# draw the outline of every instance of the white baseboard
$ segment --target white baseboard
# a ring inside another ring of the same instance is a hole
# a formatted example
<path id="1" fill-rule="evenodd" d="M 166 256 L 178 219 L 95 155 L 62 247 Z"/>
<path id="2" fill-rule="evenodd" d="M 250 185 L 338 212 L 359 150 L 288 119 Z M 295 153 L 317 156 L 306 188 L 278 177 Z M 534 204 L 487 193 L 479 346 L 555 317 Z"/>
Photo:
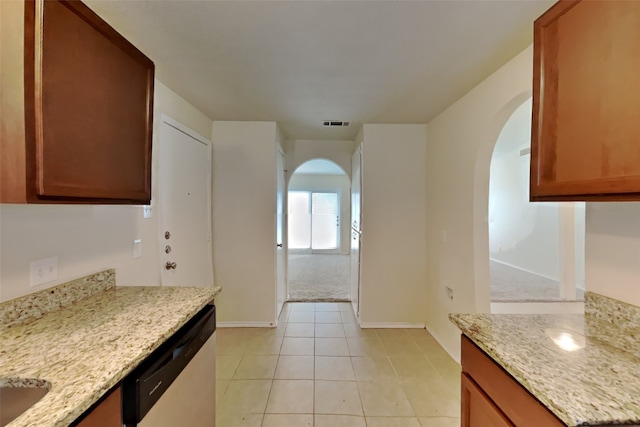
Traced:
<path id="1" fill-rule="evenodd" d="M 461 364 L 461 356 L 459 352 L 457 351 L 453 351 L 444 344 L 442 339 L 432 330 L 428 327 L 427 328 L 426 327 L 428 333 L 429 332 L 442 348 L 448 353 L 451 358 L 459 364 Z"/>
<path id="2" fill-rule="evenodd" d="M 415 324 L 400 322 L 361 322 L 360 327 L 364 329 L 374 328 L 377 329 L 391 329 L 395 328 L 412 329 L 425 329 L 425 324 Z"/>
<path id="3" fill-rule="evenodd" d="M 276 327 L 276 323 L 264 322 L 217 322 L 216 325 L 217 328 L 272 328 Z"/>
<path id="4" fill-rule="evenodd" d="M 559 278 L 555 278 L 550 276 L 529 270 L 513 264 L 495 259 L 490 257 L 489 260 L 512 268 L 513 268 L 527 273 L 536 275 L 544 278 L 550 280 L 559 282 L 560 280 Z"/>

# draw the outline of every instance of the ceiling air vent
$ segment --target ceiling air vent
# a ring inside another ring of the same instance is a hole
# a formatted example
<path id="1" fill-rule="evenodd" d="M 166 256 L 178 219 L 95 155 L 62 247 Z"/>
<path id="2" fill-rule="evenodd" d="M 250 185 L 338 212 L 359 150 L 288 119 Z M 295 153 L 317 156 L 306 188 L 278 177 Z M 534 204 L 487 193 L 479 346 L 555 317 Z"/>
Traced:
<path id="1" fill-rule="evenodd" d="M 324 121 L 323 124 L 324 126 L 335 127 L 344 127 L 349 126 L 350 122 L 346 121 Z"/>

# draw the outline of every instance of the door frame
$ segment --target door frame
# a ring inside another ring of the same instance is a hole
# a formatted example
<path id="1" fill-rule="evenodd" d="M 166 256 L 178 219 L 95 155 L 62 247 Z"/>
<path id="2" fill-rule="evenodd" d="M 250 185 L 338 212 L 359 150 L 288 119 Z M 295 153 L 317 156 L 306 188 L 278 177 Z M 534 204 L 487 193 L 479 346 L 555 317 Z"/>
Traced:
<path id="1" fill-rule="evenodd" d="M 206 193 L 208 209 L 207 212 L 207 239 L 209 243 L 207 246 L 208 252 L 207 257 L 211 260 L 212 278 L 212 284 L 215 284 L 215 275 L 213 269 L 213 251 L 212 228 L 212 154 L 213 146 L 212 141 L 168 115 L 161 112 L 157 140 L 157 163 L 159 166 L 160 158 L 160 142 L 162 125 L 165 124 L 193 139 L 202 144 L 207 148 L 208 163 L 208 178 L 206 186 Z M 157 218 L 158 243 L 159 277 L 160 286 L 163 286 L 163 272 L 165 256 L 162 236 L 164 232 L 163 227 L 163 190 L 160 179 L 158 168 L 152 168 L 155 174 L 153 182 L 156 184 L 156 200 L 154 204 L 153 191 L 152 192 L 152 211 L 154 210 L 158 213 Z"/>

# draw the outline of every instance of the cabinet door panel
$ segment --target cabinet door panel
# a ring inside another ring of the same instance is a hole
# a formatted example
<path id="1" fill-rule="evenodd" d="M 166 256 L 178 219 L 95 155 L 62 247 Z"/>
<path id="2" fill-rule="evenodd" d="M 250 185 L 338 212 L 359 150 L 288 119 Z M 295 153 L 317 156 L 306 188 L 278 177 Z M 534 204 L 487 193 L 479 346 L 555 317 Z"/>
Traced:
<path id="1" fill-rule="evenodd" d="M 465 373 L 461 373 L 461 388 L 462 412 L 461 427 L 515 427 L 481 389 Z"/>
<path id="2" fill-rule="evenodd" d="M 84 418 L 75 427 L 121 427 L 122 423 L 121 408 L 122 404 L 121 395 L 121 387 L 119 387 L 114 390 Z"/>
<path id="3" fill-rule="evenodd" d="M 153 63 L 82 3 L 38 0 L 29 5 L 35 9 L 34 28 L 26 31 L 34 33 L 33 50 L 27 53 L 28 74 L 34 81 L 27 86 L 27 116 L 32 116 L 33 126 L 28 126 L 28 138 L 35 144 L 35 188 L 37 196 L 48 198 L 120 199 L 144 202 L 150 200 L 150 166 L 153 69 Z"/>
<path id="4" fill-rule="evenodd" d="M 557 196 L 593 196 L 601 194 L 640 197 L 640 120 L 640 80 L 636 78 L 640 65 L 640 1 L 561 1 L 536 21 L 534 36 L 534 90 L 531 171 L 531 199 L 536 200 Z"/>

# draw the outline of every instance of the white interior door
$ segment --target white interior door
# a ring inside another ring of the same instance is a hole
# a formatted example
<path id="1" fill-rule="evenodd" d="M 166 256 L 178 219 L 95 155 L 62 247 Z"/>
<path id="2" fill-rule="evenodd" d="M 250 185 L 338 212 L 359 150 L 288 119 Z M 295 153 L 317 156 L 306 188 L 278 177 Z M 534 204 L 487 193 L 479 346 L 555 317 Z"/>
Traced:
<path id="1" fill-rule="evenodd" d="M 278 149 L 277 158 L 277 201 L 276 224 L 276 297 L 277 304 L 276 307 L 276 318 L 278 318 L 287 297 L 286 259 L 285 249 L 284 247 L 285 237 L 284 233 L 285 229 L 285 181 L 284 154 Z"/>
<path id="2" fill-rule="evenodd" d="M 350 297 L 355 315 L 359 316 L 360 273 L 360 250 L 362 233 L 361 224 L 361 145 L 355 152 L 352 157 L 352 174 L 351 197 L 351 222 L 352 232 L 350 252 Z"/>
<path id="3" fill-rule="evenodd" d="M 211 142 L 177 122 L 167 117 L 163 117 L 159 140 L 159 161 L 158 174 L 160 210 L 160 220 L 161 282 L 163 286 L 213 286 L 213 266 L 211 248 L 211 170 Z"/>

